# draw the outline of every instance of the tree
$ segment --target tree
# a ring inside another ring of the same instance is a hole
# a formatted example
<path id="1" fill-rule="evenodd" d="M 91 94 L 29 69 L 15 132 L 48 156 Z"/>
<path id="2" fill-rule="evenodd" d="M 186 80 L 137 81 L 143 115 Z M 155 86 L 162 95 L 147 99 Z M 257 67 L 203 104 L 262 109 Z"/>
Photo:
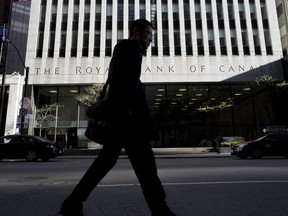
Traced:
<path id="1" fill-rule="evenodd" d="M 104 84 L 102 83 L 95 83 L 97 84 L 92 84 L 92 85 L 87 87 L 84 89 L 85 93 L 77 95 L 76 98 L 77 101 L 82 104 L 86 106 L 90 106 L 93 103 L 97 101 L 103 88 Z"/>
<path id="2" fill-rule="evenodd" d="M 262 96 L 262 102 L 263 100 L 262 106 L 263 104 L 263 109 L 266 111 L 267 117 L 270 123 L 273 123 L 273 112 L 272 114 L 273 106 L 273 98 L 275 95 L 273 97 L 273 91 L 275 94 L 275 90 L 280 90 L 285 88 L 286 86 L 287 88 L 288 83 L 285 81 L 280 82 L 274 79 L 272 75 L 268 74 L 263 74 L 265 75 L 261 75 L 256 78 L 254 83 L 251 83 L 255 85 L 259 88 L 258 93 L 259 91 L 259 96 Z"/>
<path id="3" fill-rule="evenodd" d="M 36 114 L 35 118 L 36 124 L 37 125 L 40 127 L 40 133 L 41 135 L 42 125 L 43 127 L 43 122 L 48 121 L 52 121 L 56 120 L 57 116 L 56 115 L 56 111 L 58 108 L 59 107 L 63 107 L 63 105 L 60 105 L 56 103 L 52 104 L 49 105 L 47 104 L 44 105 L 40 108 L 36 109 Z"/>

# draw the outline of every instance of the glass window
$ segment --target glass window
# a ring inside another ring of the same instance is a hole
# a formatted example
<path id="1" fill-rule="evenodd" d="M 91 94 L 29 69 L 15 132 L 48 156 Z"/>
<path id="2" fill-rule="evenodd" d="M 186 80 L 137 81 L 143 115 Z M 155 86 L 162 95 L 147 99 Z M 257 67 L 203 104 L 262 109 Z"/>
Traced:
<path id="1" fill-rule="evenodd" d="M 58 92 L 57 87 L 35 87 L 35 99 L 36 111 L 37 113 L 37 109 L 41 108 L 45 105 L 49 105 L 57 103 L 57 94 Z M 43 127 L 41 128 L 54 127 L 55 125 L 55 121 L 44 121 L 42 122 L 37 122 L 36 128 L 37 127 Z M 56 116 L 56 111 L 54 111 L 53 110 L 52 115 Z"/>
<path id="2" fill-rule="evenodd" d="M 217 12 L 218 20 L 224 19 L 223 18 L 223 10 L 222 6 L 223 6 L 222 2 L 217 2 Z"/>
<path id="3" fill-rule="evenodd" d="M 154 28 L 152 36 L 152 55 L 157 56 L 158 54 L 158 41 L 157 34 L 158 36 L 157 27 L 157 21 L 158 23 L 157 16 L 157 11 L 156 0 L 151 0 L 151 23 L 153 24 Z"/>
<path id="4" fill-rule="evenodd" d="M 201 8 L 200 3 L 196 3 L 195 1 L 195 16 L 196 20 L 201 20 L 202 19 L 201 16 Z"/>
<path id="5" fill-rule="evenodd" d="M 111 56 L 112 52 L 112 2 L 109 1 L 107 4 L 106 11 L 106 41 L 105 56 Z"/>
<path id="6" fill-rule="evenodd" d="M 253 88 L 254 100 L 255 113 L 257 124 L 262 125 L 268 125 L 274 122 L 273 107 L 271 91 L 271 87 L 270 89 L 269 86 L 256 86 Z"/>
<path id="7" fill-rule="evenodd" d="M 271 55 L 273 54 L 271 42 L 270 32 L 269 29 L 264 29 L 264 36 L 265 40 L 266 48 L 267 55 Z"/>
<path id="8" fill-rule="evenodd" d="M 140 1 L 139 9 L 140 11 L 140 17 L 141 19 L 145 19 L 146 17 L 146 12 L 145 14 L 146 10 L 145 5 L 145 1 Z"/>
<path id="9" fill-rule="evenodd" d="M 123 21 L 123 0 L 118 0 L 117 9 L 118 9 L 117 14 L 117 20 L 119 21 Z"/>
<path id="10" fill-rule="evenodd" d="M 78 102 L 76 101 L 76 97 L 78 94 L 78 87 L 59 87 L 58 100 L 59 107 L 58 110 L 57 127 L 77 127 L 78 111 Z"/>
<path id="11" fill-rule="evenodd" d="M 267 20 L 268 18 L 267 14 L 267 10 L 266 3 L 264 2 L 260 2 L 261 10 L 262 18 L 263 20 Z"/>
<path id="12" fill-rule="evenodd" d="M 247 84 L 245 85 L 233 85 L 231 88 L 231 98 L 233 102 L 233 107 L 234 123 L 237 124 L 253 124 L 254 120 L 253 115 L 254 117 L 253 109 L 252 96 L 251 98 L 252 89 L 251 85 Z"/>
<path id="13" fill-rule="evenodd" d="M 129 13 L 128 11 L 129 15 L 129 21 L 131 21 L 135 19 L 135 4 L 134 0 L 129 0 L 129 7 L 128 5 L 129 9 Z"/>

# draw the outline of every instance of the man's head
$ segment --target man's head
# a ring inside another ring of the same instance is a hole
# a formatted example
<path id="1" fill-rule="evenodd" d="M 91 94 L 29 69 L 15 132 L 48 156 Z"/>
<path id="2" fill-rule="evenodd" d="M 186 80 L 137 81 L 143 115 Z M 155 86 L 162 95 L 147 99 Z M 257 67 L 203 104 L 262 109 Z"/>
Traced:
<path id="1" fill-rule="evenodd" d="M 129 39 L 138 41 L 138 42 L 142 49 L 146 50 L 149 46 L 152 41 L 152 35 L 153 27 L 152 23 L 144 19 L 137 19 L 131 23 Z"/>

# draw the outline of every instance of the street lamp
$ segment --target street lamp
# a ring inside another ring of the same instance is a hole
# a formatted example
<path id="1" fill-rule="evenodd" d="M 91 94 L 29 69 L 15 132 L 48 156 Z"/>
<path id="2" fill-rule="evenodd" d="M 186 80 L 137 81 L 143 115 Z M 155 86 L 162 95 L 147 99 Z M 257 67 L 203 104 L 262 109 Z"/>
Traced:
<path id="1" fill-rule="evenodd" d="M 20 128 L 19 132 L 22 134 L 23 134 L 23 129 L 25 117 L 27 113 L 27 109 L 24 108 L 24 99 L 26 98 L 28 82 L 29 72 L 30 68 L 26 66 L 25 65 L 24 61 L 21 56 L 18 49 L 13 42 L 8 39 L 6 39 L 6 43 L 10 43 L 15 49 L 20 59 L 23 66 L 26 71 L 25 79 L 24 90 L 24 91 L 21 104 L 20 113 L 21 117 Z"/>

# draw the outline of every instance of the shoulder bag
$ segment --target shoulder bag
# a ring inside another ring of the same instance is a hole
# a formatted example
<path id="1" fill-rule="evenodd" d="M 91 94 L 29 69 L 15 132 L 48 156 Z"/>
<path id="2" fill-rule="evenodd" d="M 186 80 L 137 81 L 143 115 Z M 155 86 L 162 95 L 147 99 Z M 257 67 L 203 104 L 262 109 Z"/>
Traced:
<path id="1" fill-rule="evenodd" d="M 113 111 L 113 107 L 111 99 L 109 97 L 105 97 L 106 92 L 108 84 L 108 78 L 107 80 L 100 94 L 100 95 L 99 99 L 90 106 L 87 110 L 88 126 L 85 132 L 85 136 L 89 139 L 99 144 L 103 145 L 108 143 L 111 142 L 111 137 L 113 137 L 113 132 L 115 129 L 112 122 L 113 118 L 112 116 Z"/>

